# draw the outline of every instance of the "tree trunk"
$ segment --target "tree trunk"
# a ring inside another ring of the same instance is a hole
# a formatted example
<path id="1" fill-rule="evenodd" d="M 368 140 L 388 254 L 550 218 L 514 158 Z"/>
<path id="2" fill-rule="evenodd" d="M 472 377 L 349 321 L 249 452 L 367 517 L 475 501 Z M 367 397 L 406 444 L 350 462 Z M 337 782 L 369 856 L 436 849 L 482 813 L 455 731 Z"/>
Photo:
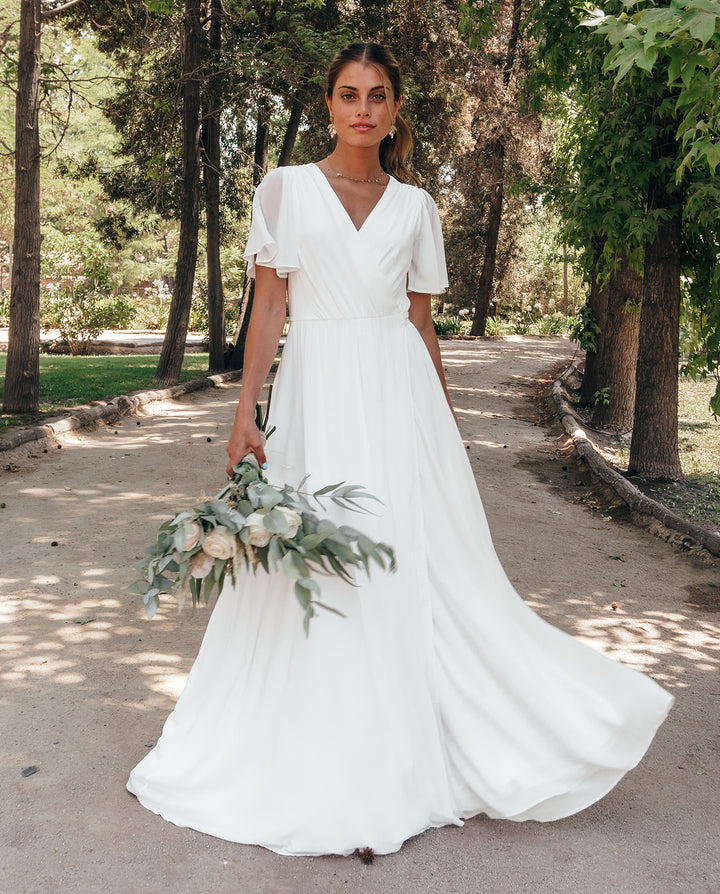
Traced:
<path id="1" fill-rule="evenodd" d="M 8 345 L 3 408 L 5 413 L 36 413 L 39 407 L 40 291 L 40 151 L 38 122 L 40 70 L 41 0 L 21 0 L 21 14 L 16 104 L 15 163 L 15 215 L 13 245 L 14 257 L 11 291 Z"/>
<path id="2" fill-rule="evenodd" d="M 225 359 L 226 369 L 243 369 L 245 343 L 253 305 L 255 280 L 246 275 L 240 312 L 240 325 L 236 341 L 227 352 Z M 303 105 L 296 97 L 284 137 L 279 166 L 289 164 L 294 147 L 302 112 Z M 269 126 L 263 126 L 263 108 L 259 110 L 255 147 L 255 170 L 258 174 L 258 183 L 267 171 Z M 296 109 L 296 103 L 299 108 L 296 119 L 292 119 Z"/>
<path id="3" fill-rule="evenodd" d="M 501 131 L 494 139 L 492 149 L 491 182 L 491 194 L 485 251 L 482 270 L 475 297 L 475 307 L 472 325 L 470 335 L 484 335 L 492 296 L 498 239 L 502 215 L 504 184 L 505 134 Z M 503 87 L 507 90 L 514 66 L 520 27 L 521 0 L 513 0 L 512 21 L 503 73 Z"/>
<path id="4" fill-rule="evenodd" d="M 608 301 L 608 292 L 607 287 L 600 287 L 599 278 L 602 251 L 604 246 L 603 240 L 595 240 L 594 249 L 594 261 L 589 298 L 589 306 L 595 322 L 599 328 L 596 351 L 586 350 L 585 364 L 579 399 L 581 404 L 587 406 L 595 406 L 595 396 L 601 388 L 600 374 L 604 344 Z"/>
<path id="5" fill-rule="evenodd" d="M 267 103 L 263 101 L 259 106 L 257 122 L 254 155 L 253 181 L 255 186 L 259 184 L 267 171 L 269 155 L 270 111 Z"/>
<path id="6" fill-rule="evenodd" d="M 286 166 L 290 164 L 302 116 L 305 106 L 305 102 L 301 91 L 297 91 L 294 98 L 280 153 L 278 163 L 278 167 Z"/>
<path id="7" fill-rule="evenodd" d="M 674 171 L 666 169 L 650 177 L 648 211 L 660 217 L 657 231 L 645 248 L 644 274 L 637 371 L 637 388 L 633 430 L 628 471 L 649 479 L 678 480 L 682 478 L 678 440 L 678 387 L 681 223 L 682 217 L 681 190 L 674 184 Z M 658 132 L 652 147 L 652 160 L 657 168 L 658 160 L 674 156 L 677 150 L 676 125 L 671 119 L 659 121 Z"/>
<path id="8" fill-rule="evenodd" d="M 200 20 L 201 0 L 186 0 L 184 18 L 183 89 L 183 173 L 181 197 L 179 245 L 175 276 L 175 284 L 163 346 L 154 382 L 160 385 L 172 385 L 179 381 L 185 349 L 197 257 L 199 219 L 198 215 L 200 158 L 200 52 L 201 30 Z"/>
<path id="9" fill-rule="evenodd" d="M 497 251 L 497 246 L 502 213 L 504 174 L 505 144 L 502 136 L 494 140 L 492 156 L 490 205 L 484 258 L 482 270 L 475 296 L 475 308 L 470 334 L 476 336 L 484 336 L 491 302 Z"/>
<path id="10" fill-rule="evenodd" d="M 206 105 L 206 115 L 204 129 L 204 147 L 203 170 L 205 182 L 206 216 L 207 235 L 206 239 L 209 331 L 209 371 L 220 371 L 224 370 L 225 336 L 225 311 L 220 256 L 220 170 L 221 158 L 220 139 L 219 100 L 216 82 L 217 78 L 210 75 L 205 93 Z M 208 39 L 211 66 L 217 67 L 221 46 L 221 0 L 210 0 L 210 23 Z"/>
<path id="11" fill-rule="evenodd" d="M 596 404 L 592 424 L 597 427 L 620 432 L 630 431 L 633 426 L 636 386 L 636 373 L 643 280 L 627 260 L 623 255 L 618 268 L 607 285 L 607 303 L 603 342 L 603 349 L 598 376 L 600 389 L 607 389 L 607 404 L 601 399 Z"/>

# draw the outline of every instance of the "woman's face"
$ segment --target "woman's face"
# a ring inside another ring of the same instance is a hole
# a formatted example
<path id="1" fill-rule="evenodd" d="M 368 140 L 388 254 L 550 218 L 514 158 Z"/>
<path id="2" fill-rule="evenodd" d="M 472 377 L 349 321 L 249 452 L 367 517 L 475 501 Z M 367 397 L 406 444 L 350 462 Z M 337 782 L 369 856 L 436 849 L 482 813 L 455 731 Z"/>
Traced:
<path id="1" fill-rule="evenodd" d="M 338 141 L 357 147 L 369 147 L 377 145 L 388 135 L 400 105 L 400 98 L 396 99 L 386 71 L 380 65 L 352 62 L 345 65 L 340 71 L 333 87 L 332 97 L 326 97 L 329 112 L 338 134 Z"/>

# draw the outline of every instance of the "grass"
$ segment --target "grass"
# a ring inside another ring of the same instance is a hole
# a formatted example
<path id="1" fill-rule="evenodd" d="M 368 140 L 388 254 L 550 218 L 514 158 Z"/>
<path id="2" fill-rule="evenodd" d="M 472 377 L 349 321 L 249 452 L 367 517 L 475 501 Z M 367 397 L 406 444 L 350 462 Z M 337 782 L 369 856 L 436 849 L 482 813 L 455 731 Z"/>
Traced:
<path id="1" fill-rule="evenodd" d="M 679 383 L 679 418 L 678 427 L 680 456 L 684 480 L 677 482 L 648 482 L 633 477 L 632 482 L 644 493 L 690 520 L 713 530 L 720 530 L 720 419 L 715 419 L 709 409 L 709 402 L 715 390 L 715 380 L 694 381 L 686 377 L 681 377 Z M 619 468 L 626 469 L 629 458 L 629 445 L 618 441 L 610 447 L 603 445 L 603 449 L 612 453 L 615 463 Z"/>
<path id="2" fill-rule="evenodd" d="M 101 400 L 139 389 L 150 387 L 157 367 L 159 355 L 121 355 L 78 357 L 61 355 L 57 356 L 41 355 L 40 360 L 40 416 L 0 414 L 0 433 L 11 426 L 26 424 L 43 417 L 56 415 L 65 409 L 94 400 Z M 190 353 L 185 355 L 180 381 L 185 381 L 207 374 L 208 353 Z M 0 398 L 3 392 L 6 355 L 0 353 Z"/>

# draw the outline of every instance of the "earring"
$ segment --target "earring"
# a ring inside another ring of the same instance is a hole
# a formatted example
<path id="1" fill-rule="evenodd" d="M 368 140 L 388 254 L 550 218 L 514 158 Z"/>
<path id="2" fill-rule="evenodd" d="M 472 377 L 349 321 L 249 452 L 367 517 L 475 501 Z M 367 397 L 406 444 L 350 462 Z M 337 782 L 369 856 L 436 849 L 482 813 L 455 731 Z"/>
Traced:
<path id="1" fill-rule="evenodd" d="M 394 122 L 390 129 L 388 135 L 391 139 L 395 139 L 395 137 L 397 132 Z"/>
<path id="2" fill-rule="evenodd" d="M 332 138 L 333 136 L 333 138 L 337 136 L 337 132 L 333 121 L 331 120 L 327 127 L 329 133 Z"/>

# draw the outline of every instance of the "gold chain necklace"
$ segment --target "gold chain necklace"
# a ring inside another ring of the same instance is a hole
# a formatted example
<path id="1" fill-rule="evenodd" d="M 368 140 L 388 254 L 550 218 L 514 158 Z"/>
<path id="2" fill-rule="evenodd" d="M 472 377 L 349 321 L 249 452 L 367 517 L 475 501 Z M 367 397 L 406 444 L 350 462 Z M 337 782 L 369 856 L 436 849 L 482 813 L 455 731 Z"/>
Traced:
<path id="1" fill-rule="evenodd" d="M 380 178 L 371 178 L 367 179 L 355 178 L 337 171 L 328 163 L 328 167 L 334 176 L 349 180 L 353 182 L 375 184 L 384 184 L 387 182 L 385 178 L 386 175 Z"/>

